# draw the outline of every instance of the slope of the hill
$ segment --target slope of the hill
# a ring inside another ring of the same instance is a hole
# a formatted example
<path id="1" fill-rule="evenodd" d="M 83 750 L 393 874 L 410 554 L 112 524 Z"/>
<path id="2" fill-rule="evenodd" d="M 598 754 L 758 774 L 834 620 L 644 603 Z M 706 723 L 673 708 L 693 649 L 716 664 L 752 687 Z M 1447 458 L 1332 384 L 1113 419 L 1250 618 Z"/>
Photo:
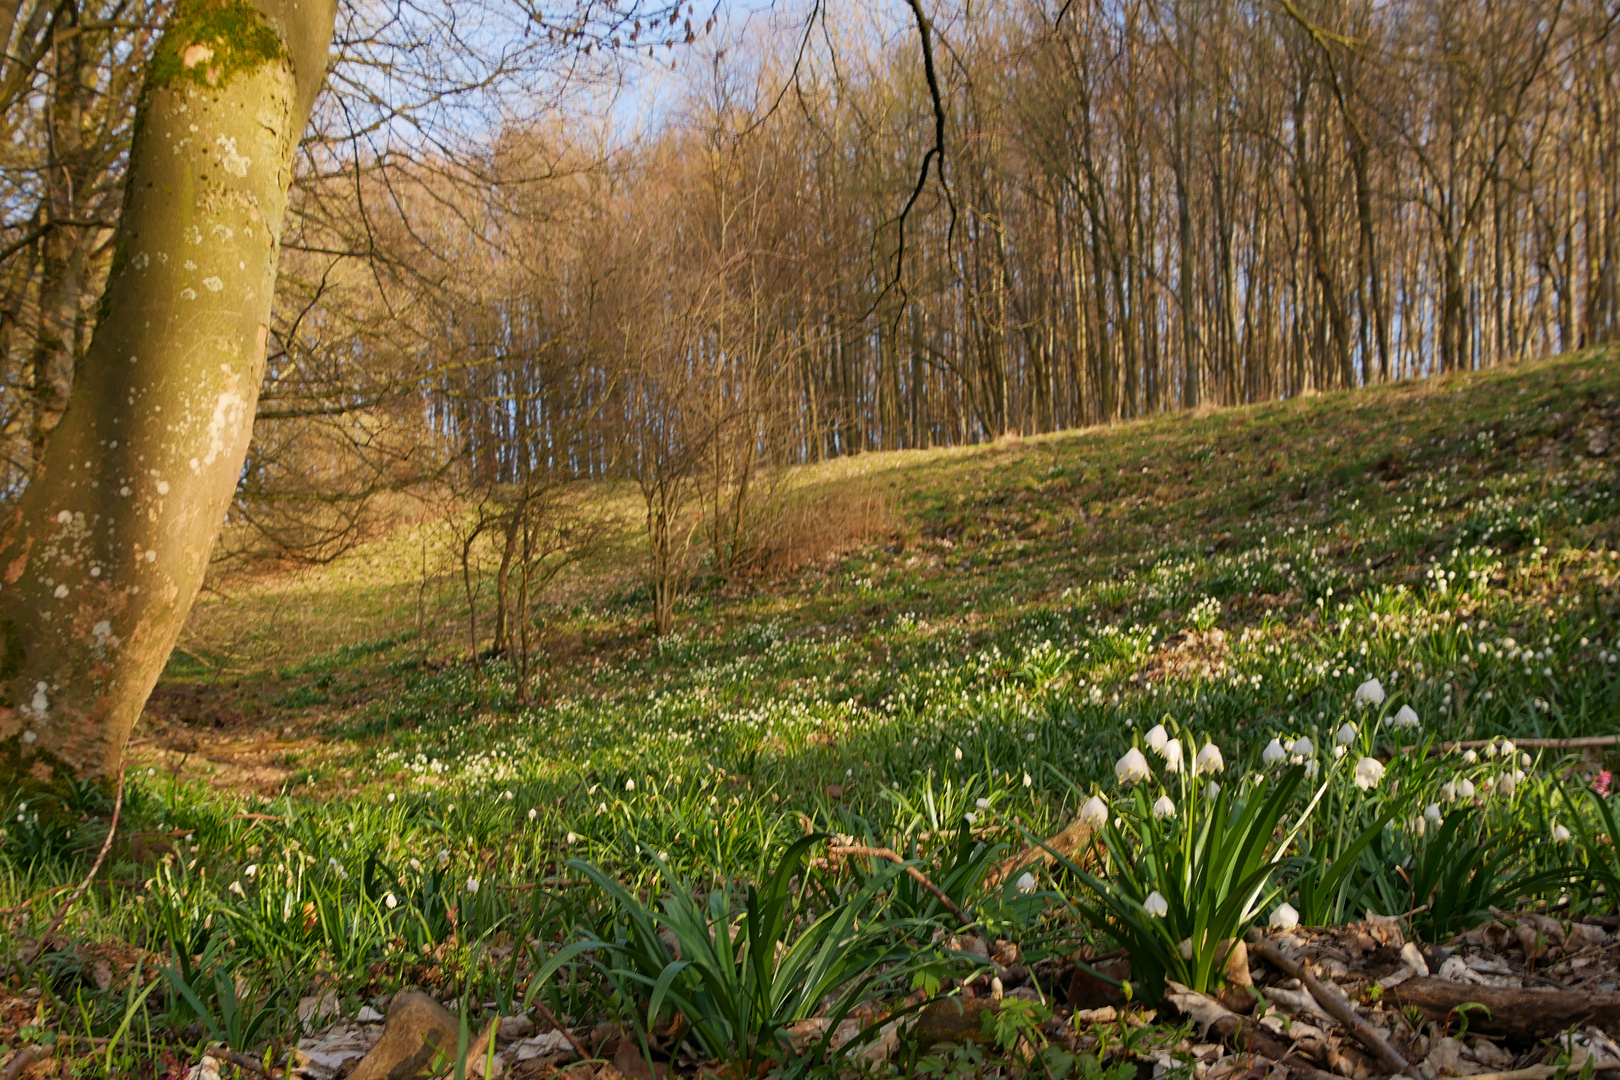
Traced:
<path id="1" fill-rule="evenodd" d="M 513 717 L 504 707 L 501 669 L 490 687 L 471 686 L 457 583 L 450 565 L 432 566 L 432 524 L 406 529 L 323 570 L 268 580 L 199 604 L 186 645 L 155 698 L 142 755 L 272 791 L 311 769 L 358 780 L 388 770 L 406 745 L 448 776 L 459 759 L 543 749 L 621 769 L 649 732 L 719 725 L 729 755 L 822 749 L 830 777 L 850 768 L 834 731 L 926 712 L 941 667 L 983 656 L 984 676 L 996 685 L 1048 641 L 1069 697 L 1134 714 L 1180 707 L 1221 726 L 1317 711 L 1370 670 L 1408 686 L 1434 720 L 1459 733 L 1584 734 L 1613 722 L 1615 699 L 1603 642 L 1614 639 L 1613 551 L 1620 539 L 1613 453 L 1620 369 L 1601 351 L 1510 369 L 954 450 L 874 454 L 802 470 L 796 480 L 827 508 L 883 501 L 886 525 L 876 542 L 777 575 L 728 584 L 699 580 L 673 639 L 651 640 L 630 537 L 568 583 L 546 622 L 548 700 Z M 1504 657 L 1528 651 L 1549 654 L 1517 668 Z M 944 730 L 973 722 L 960 715 L 932 720 Z"/>

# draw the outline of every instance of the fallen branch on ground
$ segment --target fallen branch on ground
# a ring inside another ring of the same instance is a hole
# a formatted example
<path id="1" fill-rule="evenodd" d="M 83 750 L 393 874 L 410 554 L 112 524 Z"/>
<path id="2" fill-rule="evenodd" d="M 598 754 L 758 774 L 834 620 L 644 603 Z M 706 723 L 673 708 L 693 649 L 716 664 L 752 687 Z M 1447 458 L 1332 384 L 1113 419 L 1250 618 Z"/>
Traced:
<path id="1" fill-rule="evenodd" d="M 1469 1012 L 1469 1029 L 1527 1040 L 1552 1036 L 1575 1025 L 1590 1023 L 1609 1031 L 1620 1030 L 1620 993 L 1585 990 L 1571 991 L 1548 989 L 1495 988 L 1467 983 L 1457 983 L 1430 977 L 1410 979 L 1386 991 L 1386 998 L 1401 1007 L 1416 1006 L 1429 1018 L 1443 1021 L 1459 1008 L 1470 1003 L 1484 1006 L 1490 1013 Z"/>
<path id="2" fill-rule="evenodd" d="M 1315 1000 L 1379 1061 L 1382 1066 L 1397 1074 L 1406 1073 L 1412 1068 L 1404 1057 L 1357 1014 L 1347 1002 L 1333 994 L 1302 965 L 1290 960 L 1257 933 L 1249 941 L 1254 954 L 1303 984 Z"/>

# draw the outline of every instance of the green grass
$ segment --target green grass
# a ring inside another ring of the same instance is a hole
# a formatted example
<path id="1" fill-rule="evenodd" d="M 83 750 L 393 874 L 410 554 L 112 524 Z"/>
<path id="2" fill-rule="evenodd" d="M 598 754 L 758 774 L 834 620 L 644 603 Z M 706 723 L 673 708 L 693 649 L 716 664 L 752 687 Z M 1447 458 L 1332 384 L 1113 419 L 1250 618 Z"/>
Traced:
<path id="1" fill-rule="evenodd" d="M 674 636 L 650 639 L 628 532 L 561 582 L 543 628 L 551 650 L 542 702 L 518 709 L 505 665 L 468 666 L 454 574 L 420 554 L 441 550 L 432 521 L 407 528 L 321 570 L 236 584 L 200 604 L 163 689 L 194 691 L 247 717 L 229 738 L 270 737 L 273 762 L 257 781 L 163 736 L 139 746 L 113 868 L 66 920 L 67 944 L 15 979 L 43 989 L 48 1029 L 109 1039 L 136 1010 L 106 1060 L 261 1022 L 253 1049 L 293 1033 L 298 998 L 335 991 L 348 1011 L 410 983 L 509 1009 L 528 990 L 536 956 L 613 922 L 611 901 L 566 863 L 588 861 L 637 897 L 656 899 L 664 873 L 742 898 L 808 827 L 911 854 L 991 931 L 1021 940 L 1029 957 L 1068 953 L 1100 932 L 1059 902 L 1076 879 L 1043 877 L 1034 893 L 978 887 L 991 847 L 1057 831 L 1093 793 L 1112 793 L 1114 761 L 1165 716 L 1221 745 L 1229 798 L 1241 793 L 1269 741 L 1312 740 L 1327 789 L 1295 853 L 1348 850 L 1373 822 L 1389 820 L 1322 910 L 1411 903 L 1414 884 L 1387 869 L 1412 854 L 1433 882 L 1448 881 L 1421 813 L 1448 781 L 1500 782 L 1504 761 L 1396 754 L 1384 786 L 1357 789 L 1349 766 L 1393 741 L 1608 734 L 1620 718 L 1620 510 L 1613 460 L 1587 454 L 1588 431 L 1616 424 L 1620 371 L 1606 353 L 1586 353 L 1515 369 L 956 450 L 870 455 L 804 470 L 806 486 L 885 491 L 898 524 L 892 538 L 770 580 L 698 580 Z M 1545 753 L 1509 797 L 1481 798 L 1460 829 L 1479 850 L 1520 852 L 1496 874 L 1445 887 L 1456 904 L 1603 858 L 1593 799 L 1562 795 Z M 8 807 L 0 858 L 0 908 L 27 906 L 26 920 L 0 915 L 0 950 L 13 962 L 103 836 L 92 792 L 79 807 Z M 582 1021 L 633 1007 L 585 969 L 545 985 L 552 1008 Z M 875 868 L 852 859 L 817 871 L 826 904 L 854 897 Z M 883 900 L 895 917 L 957 929 L 937 901 L 917 890 Z M 904 969 L 962 975 L 967 959 L 926 949 Z M 133 1012 L 128 963 L 165 981 Z M 1353 692 L 1371 676 L 1390 692 L 1381 710 L 1357 705 Z M 1404 704 L 1419 714 L 1416 732 L 1374 726 Z M 1555 822 L 1584 814 L 1571 843 L 1543 843 Z M 1275 886 L 1301 903 L 1298 859 L 1280 871 Z M 104 990 L 93 975 L 98 948 L 121 956 Z M 1352 722 L 1357 753 L 1333 759 L 1334 732 Z M 870 993 L 894 1001 L 912 988 L 877 980 Z M 624 491 L 600 493 L 631 521 Z"/>

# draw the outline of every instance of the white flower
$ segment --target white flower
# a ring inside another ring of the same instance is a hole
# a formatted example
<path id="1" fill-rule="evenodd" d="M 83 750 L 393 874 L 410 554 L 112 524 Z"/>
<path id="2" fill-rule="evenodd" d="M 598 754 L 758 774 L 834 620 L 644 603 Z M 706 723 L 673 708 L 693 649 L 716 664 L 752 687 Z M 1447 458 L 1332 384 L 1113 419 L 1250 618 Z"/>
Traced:
<path id="1" fill-rule="evenodd" d="M 528 820 L 532 822 L 538 817 L 538 810 L 535 808 L 530 808 L 527 814 Z"/>
<path id="2" fill-rule="evenodd" d="M 1269 767 L 1284 759 L 1288 755 L 1278 738 L 1273 738 L 1262 752 L 1262 762 Z"/>
<path id="3" fill-rule="evenodd" d="M 1108 816 L 1107 807 L 1099 797 L 1094 795 L 1083 805 L 1080 815 L 1082 822 L 1094 828 L 1100 828 L 1106 823 Z"/>
<path id="4" fill-rule="evenodd" d="M 954 759 L 958 761 L 963 760 L 963 750 L 959 747 L 954 748 Z"/>
<path id="5" fill-rule="evenodd" d="M 1162 755 L 1169 738 L 1166 728 L 1161 723 L 1150 729 L 1145 736 L 1145 740 L 1149 747 Z"/>
<path id="6" fill-rule="evenodd" d="M 504 791 L 503 798 L 507 801 L 512 801 L 514 798 L 514 793 L 510 790 Z"/>
<path id="7" fill-rule="evenodd" d="M 479 891 L 480 883 L 476 877 L 469 877 L 466 882 L 466 891 L 470 894 L 475 894 Z"/>
<path id="8" fill-rule="evenodd" d="M 1499 752 L 1503 755 L 1510 757 L 1515 753 L 1517 749 L 1514 743 L 1508 740 L 1505 740 L 1501 743 Z"/>
<path id="9" fill-rule="evenodd" d="M 1497 785 L 1497 789 L 1504 796 L 1511 797 L 1515 792 L 1519 780 L 1511 773 L 1504 773 L 1499 779 Z"/>
<path id="10" fill-rule="evenodd" d="M 1381 780 L 1385 771 L 1385 766 L 1376 759 L 1369 757 L 1362 757 L 1355 766 L 1353 779 L 1357 787 L 1363 790 L 1367 790 L 1377 785 Z"/>
<path id="11" fill-rule="evenodd" d="M 1561 824 L 1555 824 L 1552 830 L 1552 837 L 1555 842 L 1564 842 L 1570 840 L 1571 834 L 1567 827 Z"/>
<path id="12" fill-rule="evenodd" d="M 1212 799 L 1218 795 L 1222 790 L 1220 785 L 1215 780 L 1210 780 L 1206 788 L 1206 797 Z"/>
<path id="13" fill-rule="evenodd" d="M 1224 768 L 1224 761 L 1220 749 L 1212 742 L 1206 744 L 1199 752 L 1195 761 L 1194 775 L 1200 775 L 1205 773 L 1221 772 Z"/>
<path id="14" fill-rule="evenodd" d="M 1533 764 L 1533 760 L 1531 756 L 1527 751 L 1520 754 L 1520 763 L 1525 768 L 1529 768 Z"/>
<path id="15" fill-rule="evenodd" d="M 632 792 L 637 788 L 633 779 L 629 779 L 625 782 L 624 789 L 627 792 Z"/>
<path id="16" fill-rule="evenodd" d="M 596 812 L 599 815 L 607 813 L 608 809 L 605 803 L 599 803 Z"/>
<path id="17" fill-rule="evenodd" d="M 973 825 L 976 822 L 977 816 L 974 812 L 968 812 L 963 815 L 965 820 L 969 825 Z"/>
<path id="18" fill-rule="evenodd" d="M 387 801 L 392 804 L 396 799 L 396 794 L 391 792 L 387 795 Z"/>
<path id="19" fill-rule="evenodd" d="M 1440 790 L 1440 798 L 1445 801 L 1450 801 L 1456 798 L 1456 786 L 1454 782 L 1449 781 L 1442 784 Z"/>
<path id="20" fill-rule="evenodd" d="M 1032 873 L 1024 872 L 1017 880 L 1016 886 L 1020 892 L 1032 892 L 1036 887 L 1036 880 Z"/>
<path id="21" fill-rule="evenodd" d="M 1469 779 L 1464 778 L 1457 781 L 1456 786 L 1456 792 L 1458 797 L 1464 799 L 1470 799 L 1474 797 L 1475 793 L 1475 786 Z"/>
<path id="22" fill-rule="evenodd" d="M 1183 758 L 1183 746 L 1179 739 L 1170 739 L 1165 744 L 1161 752 L 1168 766 L 1173 769 L 1180 769 Z"/>
<path id="23" fill-rule="evenodd" d="M 1277 907 L 1272 913 L 1269 920 L 1270 927 L 1285 930 L 1291 930 L 1299 925 L 1299 915 L 1297 911 L 1291 904 L 1284 902 Z"/>
<path id="24" fill-rule="evenodd" d="M 245 898 L 245 892 L 240 882 L 238 881 L 233 881 L 229 887 L 228 891 L 244 898 Z"/>
<path id="25" fill-rule="evenodd" d="M 1423 812 L 1423 816 L 1431 823 L 1435 825 L 1440 825 L 1442 818 L 1442 813 L 1439 805 L 1434 802 L 1427 806 Z M 1442 792 L 1443 797 L 1450 797 Z"/>
<path id="26" fill-rule="evenodd" d="M 982 810 L 987 809 L 990 804 L 988 799 L 984 798 L 978 798 L 975 804 L 977 809 Z"/>
<path id="27" fill-rule="evenodd" d="M 1290 754 L 1299 759 L 1311 757 L 1314 753 L 1315 748 L 1309 737 L 1301 736 L 1292 743 L 1288 748 Z"/>
<path id="28" fill-rule="evenodd" d="M 1133 746 L 1116 762 L 1115 769 L 1117 782 L 1123 785 L 1149 779 L 1151 774 L 1146 761 L 1141 752 Z"/>
<path id="29" fill-rule="evenodd" d="M 1357 732 L 1354 726 L 1347 722 L 1336 732 L 1335 737 L 1336 743 L 1342 746 L 1346 746 L 1355 741 L 1357 737 Z"/>
<path id="30" fill-rule="evenodd" d="M 385 906 L 391 910 L 397 907 L 398 899 L 392 892 L 387 892 L 383 898 Z"/>
<path id="31" fill-rule="evenodd" d="M 565 835 L 564 841 L 566 845 L 572 845 L 576 843 L 578 839 L 575 833 L 570 832 Z"/>
<path id="32" fill-rule="evenodd" d="M 1145 900 L 1143 906 L 1145 912 L 1151 917 L 1164 917 L 1168 911 L 1168 905 L 1166 899 L 1155 889 Z"/>
<path id="33" fill-rule="evenodd" d="M 1189 937 L 1182 940 L 1178 945 L 1178 951 L 1182 959 L 1191 960 L 1193 955 L 1193 950 L 1192 939 Z"/>
<path id="34" fill-rule="evenodd" d="M 1320 769 L 1319 762 L 1314 758 L 1310 758 L 1304 762 L 1304 767 L 1305 775 L 1310 778 L 1316 777 Z"/>
<path id="35" fill-rule="evenodd" d="M 1385 699 L 1385 691 L 1377 678 L 1371 678 L 1361 684 L 1355 692 L 1355 700 L 1359 703 L 1377 706 L 1382 704 Z"/>
<path id="36" fill-rule="evenodd" d="M 243 869 L 243 876 L 251 880 L 255 877 L 258 872 L 259 868 L 257 864 L 250 864 Z"/>
<path id="37" fill-rule="evenodd" d="M 1420 722 L 1417 714 L 1410 705 L 1403 705 L 1393 718 L 1392 726 L 1400 728 L 1415 728 L 1419 726 Z"/>
<path id="38" fill-rule="evenodd" d="M 1473 749 L 1468 749 L 1462 756 L 1463 762 L 1471 764 L 1478 762 L 1478 755 Z"/>
<path id="39" fill-rule="evenodd" d="M 1345 756 L 1347 749 L 1345 745 L 1335 745 L 1333 749 L 1333 753 L 1336 760 Z"/>
<path id="40" fill-rule="evenodd" d="M 1153 816 L 1157 818 L 1167 818 L 1175 815 L 1175 805 L 1167 795 L 1161 795 L 1153 805 L 1152 810 Z"/>
<path id="41" fill-rule="evenodd" d="M 1411 820 L 1410 827 L 1411 831 L 1418 837 L 1422 837 L 1426 834 L 1428 823 L 1424 817 L 1420 816 Z"/>
<path id="42" fill-rule="evenodd" d="M 1025 788 L 1031 788 L 1033 783 L 1031 775 L 1026 772 L 1023 775 L 1022 781 Z"/>

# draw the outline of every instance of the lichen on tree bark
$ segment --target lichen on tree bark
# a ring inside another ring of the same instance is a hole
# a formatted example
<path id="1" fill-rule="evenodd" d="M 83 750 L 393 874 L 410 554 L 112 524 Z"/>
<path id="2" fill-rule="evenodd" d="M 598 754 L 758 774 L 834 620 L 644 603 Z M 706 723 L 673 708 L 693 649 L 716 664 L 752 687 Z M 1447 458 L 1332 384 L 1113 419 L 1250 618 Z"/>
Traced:
<path id="1" fill-rule="evenodd" d="M 117 774 L 131 730 L 173 647 L 199 586 L 242 468 L 264 368 L 270 310 L 295 147 L 324 74 L 335 9 L 332 0 L 250 4 L 234 0 L 181 0 L 145 77 L 112 271 L 85 366 L 35 479 L 7 519 L 0 542 L 0 787 L 55 787 L 72 778 Z"/>

